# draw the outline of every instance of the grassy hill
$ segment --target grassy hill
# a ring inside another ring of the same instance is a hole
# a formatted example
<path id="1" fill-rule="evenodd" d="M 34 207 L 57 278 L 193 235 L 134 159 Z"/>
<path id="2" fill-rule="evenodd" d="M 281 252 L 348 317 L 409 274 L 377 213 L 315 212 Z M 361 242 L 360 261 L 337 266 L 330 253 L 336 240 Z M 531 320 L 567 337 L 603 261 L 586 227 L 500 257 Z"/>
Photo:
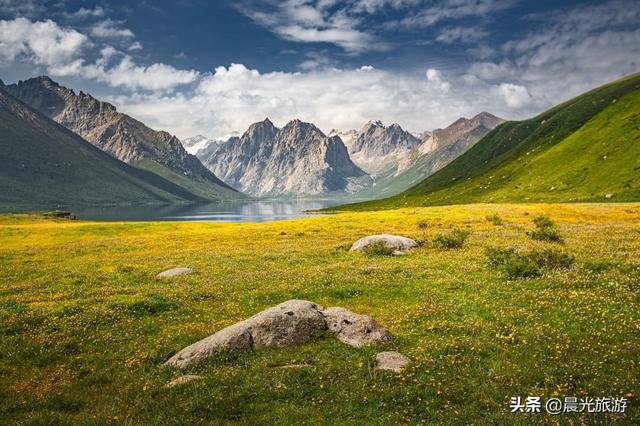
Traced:
<path id="1" fill-rule="evenodd" d="M 201 200 L 196 195 L 154 173 L 129 166 L 90 144 L 80 137 L 19 101 L 0 89 L 0 209 L 41 208 L 83 204 L 123 204 L 162 203 Z"/>
<path id="2" fill-rule="evenodd" d="M 619 201 L 640 200 L 640 74 L 635 74 L 589 92 L 555 107 L 529 120 L 506 122 L 494 129 L 471 149 L 438 172 L 403 193 L 387 199 L 336 207 L 335 210 L 370 210 L 425 205 L 440 205 L 485 202 L 519 202 Z"/>

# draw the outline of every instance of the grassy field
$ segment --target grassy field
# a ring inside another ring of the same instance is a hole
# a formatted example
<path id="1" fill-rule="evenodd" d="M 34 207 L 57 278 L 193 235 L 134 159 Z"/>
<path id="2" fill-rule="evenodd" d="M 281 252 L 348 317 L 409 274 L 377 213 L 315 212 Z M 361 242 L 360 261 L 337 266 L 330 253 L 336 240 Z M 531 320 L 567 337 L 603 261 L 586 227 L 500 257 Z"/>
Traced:
<path id="1" fill-rule="evenodd" d="M 466 205 L 345 214 L 263 224 L 160 223 L 94 223 L 20 215 L 0 215 L 0 423 L 51 424 L 203 424 L 235 422 L 241 424 L 309 423 L 366 424 L 525 424 L 638 423 L 640 378 L 640 204 L 574 204 Z M 292 298 L 312 300 L 326 306 L 342 306 L 374 317 L 397 337 L 386 349 L 402 351 L 414 361 L 401 375 L 372 370 L 376 348 L 354 349 L 324 335 L 306 346 L 217 356 L 187 371 L 204 378 L 168 390 L 164 385 L 184 372 L 162 366 L 163 361 L 183 347 L 270 306 Z M 510 396 L 528 396 L 625 397 L 630 400 L 626 414 L 510 414 Z M 422 247 L 405 256 L 393 257 L 349 253 L 348 248 L 358 237 L 381 232 L 398 233 L 421 241 Z M 527 270 L 518 261 L 551 248 L 576 260 L 556 269 L 546 262 Z M 537 241 L 533 218 L 548 214 L 562 242 Z M 194 267 L 198 273 L 166 281 L 155 280 L 156 273 L 175 266 Z M 442 243 L 454 228 L 470 233 L 462 247 L 446 249 Z M 487 261 L 488 248 L 515 248 L 504 264 Z M 278 368 L 292 362 L 306 364 L 304 368 Z"/>

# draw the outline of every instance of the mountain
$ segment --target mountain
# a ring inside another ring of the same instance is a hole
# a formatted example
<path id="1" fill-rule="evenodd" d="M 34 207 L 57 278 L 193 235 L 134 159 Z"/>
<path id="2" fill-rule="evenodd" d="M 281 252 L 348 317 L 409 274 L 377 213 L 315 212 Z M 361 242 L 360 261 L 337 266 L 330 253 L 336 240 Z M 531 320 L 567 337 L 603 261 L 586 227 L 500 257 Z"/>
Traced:
<path id="1" fill-rule="evenodd" d="M 528 120 L 505 122 L 489 133 L 465 153 L 437 172 L 402 194 L 383 200 L 338 207 L 347 210 L 364 210 L 394 208 L 411 205 L 436 205 L 485 202 L 535 202 L 627 201 L 640 199 L 640 72 L 593 90 L 559 105 Z"/>
<path id="2" fill-rule="evenodd" d="M 268 118 L 261 122 L 253 124 L 241 137 L 232 137 L 210 156 L 204 159 L 203 163 L 230 185 L 239 190 L 258 196 L 307 196 L 331 193 L 353 193 L 370 184 L 371 178 L 350 160 L 347 149 L 341 139 L 336 136 L 328 137 L 314 125 L 296 120 L 291 121 L 281 129 L 276 128 Z"/>
<path id="3" fill-rule="evenodd" d="M 378 198 L 391 196 L 399 193 L 413 186 L 443 167 L 467 150 L 480 139 L 504 120 L 486 112 L 483 112 L 470 119 L 460 118 L 444 129 L 438 129 L 432 132 L 422 132 L 422 142 L 411 151 L 400 154 L 395 157 L 396 164 L 387 163 L 387 168 L 382 170 L 376 177 L 375 185 L 360 194 L 363 198 Z"/>
<path id="4" fill-rule="evenodd" d="M 197 156 L 197 152 L 204 149 L 209 146 L 212 145 L 217 148 L 219 141 L 214 140 L 202 135 L 198 135 L 181 140 L 182 145 L 189 154 L 192 154 Z"/>
<path id="5" fill-rule="evenodd" d="M 379 121 L 368 121 L 360 131 L 351 131 L 343 133 L 340 137 L 345 137 L 349 154 L 353 162 L 369 174 L 375 175 L 390 167 L 395 167 L 400 159 L 420 144 L 420 140 L 410 133 L 404 130 L 396 123 L 386 127 Z"/>
<path id="6" fill-rule="evenodd" d="M 197 197 L 208 200 L 235 197 L 239 195 L 203 166 L 197 158 L 187 152 L 177 138 L 164 131 L 156 131 L 127 115 L 118 112 L 114 106 L 108 103 L 98 101 L 90 95 L 82 92 L 76 93 L 72 90 L 58 84 L 47 77 L 37 77 L 11 85 L 5 86 L 5 90 L 28 105 L 81 136 L 92 144 L 115 157 L 138 168 L 150 171 L 180 186 Z"/>
<path id="7" fill-rule="evenodd" d="M 174 184 L 150 172 L 130 166 L 95 147 L 74 133 L 26 105 L 3 90 L 0 85 L 0 205 L 1 209 L 32 208 L 51 208 L 64 205 L 93 204 L 118 204 L 165 203 L 194 200 L 193 194 Z"/>

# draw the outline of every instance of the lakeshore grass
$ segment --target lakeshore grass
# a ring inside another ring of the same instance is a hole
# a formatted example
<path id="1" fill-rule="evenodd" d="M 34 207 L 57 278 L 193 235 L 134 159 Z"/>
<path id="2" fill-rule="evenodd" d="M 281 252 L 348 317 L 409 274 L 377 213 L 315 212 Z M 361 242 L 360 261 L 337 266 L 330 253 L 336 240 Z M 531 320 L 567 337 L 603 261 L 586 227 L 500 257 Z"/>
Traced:
<path id="1" fill-rule="evenodd" d="M 263 224 L 184 223 L 106 223 L 75 221 L 43 215 L 0 215 L 0 410 L 2 422 L 30 424 L 220 424 L 329 423 L 352 424 L 504 424 L 607 423 L 636 424 L 640 419 L 638 396 L 640 385 L 640 203 L 620 204 L 479 204 L 342 214 Z M 292 298 L 312 300 L 325 306 L 340 306 L 372 316 L 394 333 L 395 341 L 383 349 L 347 347 L 326 334 L 303 346 L 216 356 L 184 372 L 163 366 L 163 361 L 181 348 L 268 307 Z M 629 401 L 626 414 L 511 414 L 509 408 L 510 396 L 626 397 Z M 543 268 L 532 278 L 512 278 L 486 260 L 489 248 L 513 249 L 518 253 L 559 249 L 576 259 L 562 268 Z M 421 248 L 397 257 L 351 253 L 347 250 L 358 237 L 381 233 L 401 234 L 422 242 Z M 373 371 L 373 358 L 379 350 L 399 350 L 413 360 L 402 374 Z M 531 218 L 547 214 L 563 237 L 564 245 L 531 239 L 527 234 L 535 229 Z M 470 233 L 461 248 L 443 249 L 433 238 L 456 229 Z M 195 268 L 196 274 L 159 281 L 154 276 L 165 269 L 181 266 Z M 167 390 L 165 383 L 186 372 L 203 378 Z M 303 368 L 276 368 L 294 362 Z M 486 217 L 500 217 L 500 227 Z"/>

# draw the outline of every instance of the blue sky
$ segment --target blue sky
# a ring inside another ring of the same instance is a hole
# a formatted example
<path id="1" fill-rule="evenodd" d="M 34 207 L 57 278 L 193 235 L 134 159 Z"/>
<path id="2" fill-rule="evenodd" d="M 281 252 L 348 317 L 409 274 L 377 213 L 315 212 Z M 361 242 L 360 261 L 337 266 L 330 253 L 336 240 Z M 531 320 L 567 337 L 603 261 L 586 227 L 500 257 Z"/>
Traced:
<path id="1" fill-rule="evenodd" d="M 199 133 L 218 138 L 243 129 L 268 115 L 278 126 L 296 117 L 318 124 L 323 130 L 356 128 L 371 119 L 397 123 L 414 132 L 445 126 L 461 116 L 470 116 L 484 110 L 509 118 L 524 118 L 592 87 L 640 69 L 640 3 L 634 0 L 593 1 L 443 0 L 326 0 L 148 1 L 144 2 L 0 0 L 0 77 L 7 83 L 45 73 L 75 90 L 85 90 L 152 126 L 185 137 Z"/>

